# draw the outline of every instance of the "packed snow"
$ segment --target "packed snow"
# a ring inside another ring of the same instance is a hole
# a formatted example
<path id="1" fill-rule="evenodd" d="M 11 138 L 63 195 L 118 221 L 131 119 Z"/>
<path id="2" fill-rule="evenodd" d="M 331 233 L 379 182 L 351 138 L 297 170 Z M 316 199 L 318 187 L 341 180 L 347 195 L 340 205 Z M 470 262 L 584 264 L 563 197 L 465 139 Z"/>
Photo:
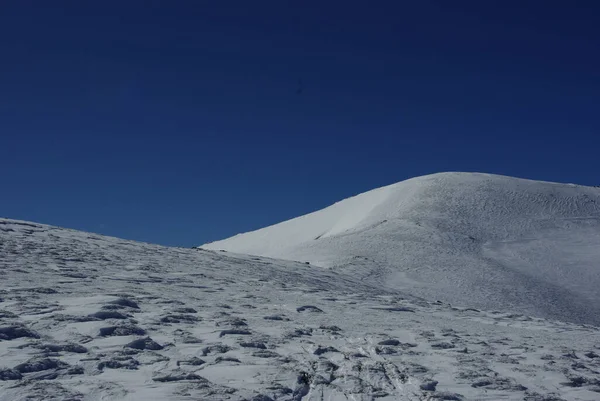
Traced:
<path id="1" fill-rule="evenodd" d="M 579 323 L 600 325 L 600 192 L 600 188 L 526 180 L 496 175 L 469 173 L 442 173 L 412 179 L 364 193 L 342 201 L 322 210 L 272 226 L 201 246 L 203 248 L 307 262 L 346 274 L 377 287 L 401 290 L 412 295 L 476 308 L 509 310 L 530 315 Z"/>
<path id="2" fill-rule="evenodd" d="M 482 310 L 421 299 L 395 289 L 372 284 L 350 269 L 346 272 L 301 263 L 208 250 L 162 247 L 21 221 L 0 219 L 0 401 L 43 400 L 144 400 L 361 401 L 372 400 L 525 400 L 529 401 L 600 400 L 600 332 L 597 327 L 531 317 L 510 311 Z M 366 221 L 357 219 L 331 225 L 324 235 L 333 235 Z M 502 254 L 507 248 L 495 246 L 488 251 Z"/>

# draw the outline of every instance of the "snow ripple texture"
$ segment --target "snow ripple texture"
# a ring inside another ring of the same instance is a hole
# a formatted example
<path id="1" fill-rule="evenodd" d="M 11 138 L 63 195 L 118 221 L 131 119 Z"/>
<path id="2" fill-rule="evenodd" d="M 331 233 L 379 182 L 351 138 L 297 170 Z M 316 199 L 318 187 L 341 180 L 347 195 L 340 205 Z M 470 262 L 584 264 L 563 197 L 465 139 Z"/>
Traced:
<path id="1" fill-rule="evenodd" d="M 350 274 L 299 263 L 195 249 L 168 248 L 20 221 L 0 219 L 0 401 L 41 400 L 247 400 L 258 401 L 281 400 L 532 400 L 600 400 L 600 333 L 596 327 L 529 317 L 523 314 L 458 307 L 442 302 L 431 302 L 367 282 Z"/>

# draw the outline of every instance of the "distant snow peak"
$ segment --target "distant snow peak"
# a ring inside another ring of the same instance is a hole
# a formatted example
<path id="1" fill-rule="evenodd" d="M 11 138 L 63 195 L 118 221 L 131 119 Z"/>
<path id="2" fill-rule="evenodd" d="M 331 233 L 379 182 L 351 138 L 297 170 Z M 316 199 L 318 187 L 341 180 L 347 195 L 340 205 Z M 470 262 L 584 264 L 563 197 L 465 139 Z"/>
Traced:
<path id="1" fill-rule="evenodd" d="M 336 203 L 322 210 L 268 227 L 204 245 L 204 249 L 223 249 L 231 252 L 305 261 L 352 275 L 374 285 L 403 290 L 418 296 L 475 307 L 517 311 L 534 315 L 585 323 L 600 324 L 600 229 L 600 192 L 599 188 L 528 180 L 490 174 L 450 172 L 418 177 L 367 192 Z"/>

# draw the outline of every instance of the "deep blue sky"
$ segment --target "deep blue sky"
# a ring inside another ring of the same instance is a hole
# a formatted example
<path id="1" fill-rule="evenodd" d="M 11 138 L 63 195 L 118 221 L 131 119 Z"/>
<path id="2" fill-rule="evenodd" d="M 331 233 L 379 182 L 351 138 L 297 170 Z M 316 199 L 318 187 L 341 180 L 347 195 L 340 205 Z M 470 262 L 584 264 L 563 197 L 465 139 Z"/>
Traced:
<path id="1" fill-rule="evenodd" d="M 599 185 L 600 174 L 600 2 L 594 1 L 351 1 L 150 1 L 79 1 L 7 0 L 0 7 L 0 216 L 30 220 L 162 244 L 191 246 L 257 228 L 321 208 L 346 197 L 407 178 L 440 171 L 482 171 L 537 179 Z M 299 78 L 303 84 L 302 94 L 297 94 Z"/>

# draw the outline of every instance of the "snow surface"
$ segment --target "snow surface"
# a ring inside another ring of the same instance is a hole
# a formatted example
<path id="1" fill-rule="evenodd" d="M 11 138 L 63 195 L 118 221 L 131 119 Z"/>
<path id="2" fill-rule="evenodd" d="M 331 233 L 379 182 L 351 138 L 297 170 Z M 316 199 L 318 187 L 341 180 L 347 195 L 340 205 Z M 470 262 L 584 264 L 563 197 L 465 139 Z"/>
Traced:
<path id="1" fill-rule="evenodd" d="M 531 315 L 581 323 L 600 324 L 600 195 L 600 188 L 526 180 L 503 176 L 473 173 L 442 173 L 412 179 L 364 193 L 342 201 L 322 210 L 272 226 L 201 246 L 205 248 L 308 262 L 342 272 L 375 286 L 396 289 L 429 299 L 486 309 L 512 310 Z"/>
<path id="2" fill-rule="evenodd" d="M 300 263 L 197 249 L 169 248 L 14 220 L 0 219 L 0 401 L 41 400 L 250 400 L 329 401 L 354 400 L 524 400 L 531 401 L 600 400 L 600 330 L 596 327 L 528 317 L 522 314 L 479 310 L 419 299 L 392 288 L 383 288 L 349 274 Z M 508 252 L 498 246 L 489 252 Z M 358 220 L 344 222 L 355 226 Z"/>

